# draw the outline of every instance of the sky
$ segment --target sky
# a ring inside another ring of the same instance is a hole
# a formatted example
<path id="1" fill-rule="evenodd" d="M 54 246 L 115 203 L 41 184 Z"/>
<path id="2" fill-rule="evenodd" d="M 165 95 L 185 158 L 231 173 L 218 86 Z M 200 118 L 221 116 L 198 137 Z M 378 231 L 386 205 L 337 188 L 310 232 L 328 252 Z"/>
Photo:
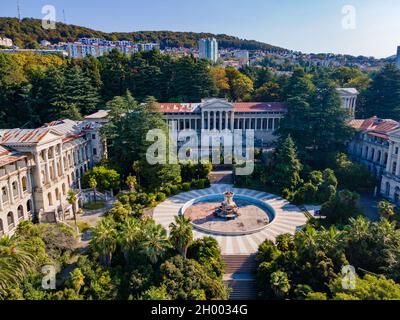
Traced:
<path id="1" fill-rule="evenodd" d="M 122 32 L 155 30 L 206 32 L 231 35 L 250 40 L 256 40 L 289 49 L 309 53 L 336 53 L 372 56 L 379 58 L 394 55 L 400 42 L 400 0 L 394 0 L 111 0 L 19 0 L 22 17 L 43 18 L 42 9 L 44 5 L 53 5 L 56 11 L 58 21 L 63 21 L 63 9 L 67 23 L 83 26 L 106 32 Z M 0 17 L 17 17 L 17 0 L 0 0 Z"/>

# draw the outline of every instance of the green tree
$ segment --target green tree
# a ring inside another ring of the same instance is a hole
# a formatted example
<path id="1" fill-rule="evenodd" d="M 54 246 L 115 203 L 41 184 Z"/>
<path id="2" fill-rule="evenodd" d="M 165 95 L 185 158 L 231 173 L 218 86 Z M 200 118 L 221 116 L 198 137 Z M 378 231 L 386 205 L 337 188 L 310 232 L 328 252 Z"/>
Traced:
<path id="1" fill-rule="evenodd" d="M 296 148 L 294 143 L 290 136 L 288 136 L 281 146 L 277 149 L 274 155 L 273 162 L 274 168 L 270 175 L 268 179 L 272 185 L 278 190 L 282 192 L 286 189 L 292 191 L 301 183 L 300 173 L 302 168 L 302 166 L 297 156 Z"/>
<path id="2" fill-rule="evenodd" d="M 400 70 L 393 64 L 388 64 L 373 76 L 371 85 L 369 87 L 363 94 L 365 103 L 361 107 L 360 117 L 361 116 L 365 118 L 376 116 L 385 119 L 389 119 L 400 120 Z"/>
<path id="3" fill-rule="evenodd" d="M 187 255 L 187 251 L 189 247 L 193 241 L 193 232 L 192 228 L 191 221 L 184 216 L 180 215 L 175 218 L 175 222 L 170 224 L 170 240 L 173 245 L 181 254 L 185 259 Z"/>
<path id="4" fill-rule="evenodd" d="M 379 213 L 382 218 L 389 219 L 393 218 L 395 215 L 395 206 L 389 202 L 387 201 L 382 201 L 378 203 L 378 205 Z"/>
<path id="5" fill-rule="evenodd" d="M 89 180 L 88 184 L 91 189 L 93 190 L 94 201 L 96 204 L 96 194 L 97 182 L 95 178 L 93 177 L 92 176 Z"/>
<path id="6" fill-rule="evenodd" d="M 93 230 L 90 245 L 91 250 L 99 257 L 100 263 L 107 267 L 111 265 L 112 258 L 117 246 L 118 233 L 116 229 L 116 225 L 114 221 L 109 218 L 101 220 Z"/>
<path id="7" fill-rule="evenodd" d="M 97 166 L 92 169 L 86 172 L 83 177 L 83 183 L 84 187 L 89 187 L 92 189 L 98 188 L 103 191 L 110 190 L 114 190 L 119 188 L 120 184 L 120 174 L 113 169 L 109 169 L 105 167 L 101 166 Z M 90 184 L 92 181 L 92 187 Z M 96 185 L 93 183 L 96 182 Z"/>
<path id="8" fill-rule="evenodd" d="M 155 264 L 164 257 L 167 251 L 170 247 L 170 244 L 168 240 L 167 234 L 164 228 L 160 225 L 155 224 L 154 222 L 150 222 L 144 229 L 143 240 L 141 243 L 140 251 L 148 258 L 151 263 Z"/>
<path id="9" fill-rule="evenodd" d="M 286 273 L 281 271 L 276 271 L 278 272 L 274 272 L 271 276 L 270 284 L 272 289 L 274 290 L 275 294 L 278 298 L 282 298 L 286 295 L 287 295 L 291 287 L 290 282 Z"/>

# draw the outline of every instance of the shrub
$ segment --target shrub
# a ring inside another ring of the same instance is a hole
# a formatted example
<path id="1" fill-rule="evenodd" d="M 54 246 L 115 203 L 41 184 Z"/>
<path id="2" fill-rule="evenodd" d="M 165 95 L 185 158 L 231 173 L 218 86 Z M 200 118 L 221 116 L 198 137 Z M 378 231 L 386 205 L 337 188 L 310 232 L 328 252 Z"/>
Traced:
<path id="1" fill-rule="evenodd" d="M 172 185 L 170 188 L 171 195 L 177 195 L 180 191 L 180 189 L 178 185 Z"/>
<path id="2" fill-rule="evenodd" d="M 163 202 L 166 200 L 166 194 L 161 192 L 158 192 L 156 195 L 156 200 L 158 203 Z"/>
<path id="3" fill-rule="evenodd" d="M 199 179 L 201 180 L 196 180 L 192 181 L 191 185 L 192 189 L 204 189 L 205 187 L 205 179 Z"/>
<path id="4" fill-rule="evenodd" d="M 189 183 L 183 183 L 182 186 L 182 191 L 186 192 L 190 191 L 191 187 L 191 184 Z"/>

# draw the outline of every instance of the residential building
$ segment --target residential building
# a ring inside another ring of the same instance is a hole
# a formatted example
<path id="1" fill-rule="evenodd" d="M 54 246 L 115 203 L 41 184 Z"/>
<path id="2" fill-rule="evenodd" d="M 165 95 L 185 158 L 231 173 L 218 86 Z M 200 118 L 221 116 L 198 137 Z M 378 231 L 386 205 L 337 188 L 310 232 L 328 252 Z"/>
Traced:
<path id="1" fill-rule="evenodd" d="M 202 59 L 206 59 L 210 60 L 214 63 L 216 63 L 219 57 L 218 54 L 218 43 L 216 39 L 214 38 L 209 38 L 205 39 L 200 39 L 199 42 L 199 57 Z"/>
<path id="2" fill-rule="evenodd" d="M 239 50 L 234 52 L 234 56 L 237 60 L 238 58 L 239 63 L 241 66 L 245 66 L 249 65 L 249 51 L 245 50 Z"/>
<path id="3" fill-rule="evenodd" d="M 13 45 L 13 41 L 11 39 L 7 38 L 3 37 L 5 38 L 1 38 L 0 36 L 0 46 L 7 47 L 12 47 Z"/>
<path id="4" fill-rule="evenodd" d="M 99 132 L 100 125 L 90 121 L 79 122 L 68 120 L 64 120 L 47 124 L 40 128 L 34 129 L 17 129 L 1 130 L 0 135 L 0 187 L 1 191 L 0 204 L 0 235 L 13 235 L 19 222 L 33 219 L 42 222 L 54 222 L 72 214 L 73 207 L 67 202 L 68 190 L 80 188 L 80 180 L 85 172 L 91 168 L 106 155 L 106 146 Z"/>

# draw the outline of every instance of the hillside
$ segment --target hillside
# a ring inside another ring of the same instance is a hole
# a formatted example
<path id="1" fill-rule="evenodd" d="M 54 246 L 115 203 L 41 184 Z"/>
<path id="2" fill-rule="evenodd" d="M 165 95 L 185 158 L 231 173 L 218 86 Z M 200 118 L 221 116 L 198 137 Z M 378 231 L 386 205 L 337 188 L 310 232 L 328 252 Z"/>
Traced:
<path id="1" fill-rule="evenodd" d="M 234 48 L 252 50 L 286 51 L 288 50 L 253 40 L 245 40 L 235 37 L 222 34 L 218 35 L 207 33 L 181 32 L 165 31 L 141 31 L 125 33 L 106 33 L 79 26 L 71 25 L 58 22 L 56 30 L 44 30 L 39 19 L 26 18 L 21 21 L 15 18 L 0 18 L 0 37 L 4 36 L 12 39 L 16 45 L 22 48 L 35 48 L 41 40 L 47 40 L 53 43 L 61 42 L 74 41 L 82 37 L 89 37 L 104 38 L 110 40 L 129 40 L 137 42 L 157 42 L 161 44 L 161 47 L 196 47 L 198 39 L 206 37 L 216 37 L 221 48 Z"/>

